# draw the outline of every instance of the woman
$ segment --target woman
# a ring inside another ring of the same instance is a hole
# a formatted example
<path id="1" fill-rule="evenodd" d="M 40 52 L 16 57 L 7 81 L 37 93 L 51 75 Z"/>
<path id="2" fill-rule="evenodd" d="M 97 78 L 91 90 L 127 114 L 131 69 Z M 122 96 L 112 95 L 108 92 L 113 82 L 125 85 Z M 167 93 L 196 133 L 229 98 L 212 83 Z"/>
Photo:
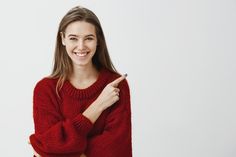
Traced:
<path id="1" fill-rule="evenodd" d="M 33 113 L 35 128 L 35 133 L 30 136 L 30 142 L 34 149 L 36 156 L 49 157 L 132 157 L 131 134 L 131 116 L 129 87 L 125 78 L 127 75 L 119 75 L 115 69 L 110 59 L 107 48 L 104 35 L 99 20 L 93 12 L 85 8 L 79 7 L 74 7 L 63 18 L 59 26 L 55 51 L 54 67 L 51 75 L 40 80 L 35 86 L 33 100 Z"/>

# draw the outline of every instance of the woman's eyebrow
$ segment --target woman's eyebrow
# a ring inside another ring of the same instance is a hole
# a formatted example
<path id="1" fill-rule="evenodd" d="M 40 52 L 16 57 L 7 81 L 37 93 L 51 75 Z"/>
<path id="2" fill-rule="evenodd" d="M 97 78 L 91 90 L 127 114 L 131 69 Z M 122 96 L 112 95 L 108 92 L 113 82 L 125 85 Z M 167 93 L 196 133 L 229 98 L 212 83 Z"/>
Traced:
<path id="1" fill-rule="evenodd" d="M 69 34 L 68 37 L 79 37 L 79 35 L 73 34 Z M 95 37 L 95 35 L 91 34 L 87 34 L 89 35 L 85 35 L 85 37 Z"/>
<path id="2" fill-rule="evenodd" d="M 84 37 L 95 37 L 95 35 L 91 34 L 87 35 Z"/>

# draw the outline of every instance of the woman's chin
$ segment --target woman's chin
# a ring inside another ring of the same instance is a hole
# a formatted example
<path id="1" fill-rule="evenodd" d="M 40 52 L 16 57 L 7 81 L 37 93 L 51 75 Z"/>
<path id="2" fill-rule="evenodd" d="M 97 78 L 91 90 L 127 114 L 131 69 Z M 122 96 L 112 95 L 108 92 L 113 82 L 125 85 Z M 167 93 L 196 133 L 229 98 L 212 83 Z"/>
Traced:
<path id="1" fill-rule="evenodd" d="M 79 67 L 86 67 L 90 65 L 91 64 L 87 61 L 83 61 L 85 62 L 79 61 L 81 62 L 75 61 L 77 62 L 73 62 L 74 66 Z"/>

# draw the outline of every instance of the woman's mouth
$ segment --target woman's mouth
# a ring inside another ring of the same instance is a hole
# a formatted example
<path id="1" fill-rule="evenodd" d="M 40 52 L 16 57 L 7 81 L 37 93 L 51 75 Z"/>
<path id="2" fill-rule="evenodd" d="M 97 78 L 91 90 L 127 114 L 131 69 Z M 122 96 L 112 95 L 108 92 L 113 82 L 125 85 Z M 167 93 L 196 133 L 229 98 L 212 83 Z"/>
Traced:
<path id="1" fill-rule="evenodd" d="M 73 52 L 76 56 L 83 57 L 87 56 L 88 52 Z"/>

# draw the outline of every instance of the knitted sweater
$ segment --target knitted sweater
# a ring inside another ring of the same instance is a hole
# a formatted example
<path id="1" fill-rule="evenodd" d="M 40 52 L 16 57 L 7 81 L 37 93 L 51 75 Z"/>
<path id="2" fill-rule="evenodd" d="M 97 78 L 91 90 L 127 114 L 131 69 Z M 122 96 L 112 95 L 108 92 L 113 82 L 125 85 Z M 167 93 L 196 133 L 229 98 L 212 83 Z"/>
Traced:
<path id="1" fill-rule="evenodd" d="M 33 148 L 43 157 L 80 157 L 80 155 L 84 153 L 88 157 L 132 157 L 131 130 L 131 118 L 130 95 L 129 87 L 127 81 L 123 80 L 118 87 L 120 90 L 120 99 L 110 107 L 103 111 L 103 112 L 94 124 L 82 114 L 86 109 L 99 95 L 107 84 L 119 77 L 119 75 L 111 72 L 106 69 L 102 69 L 97 80 L 92 85 L 85 89 L 76 89 L 67 79 L 63 84 L 62 88 L 59 92 L 60 97 L 57 96 L 56 91 L 56 84 L 58 79 L 45 78 L 39 81 L 34 88 L 33 105 L 33 114 L 35 129 L 35 133 L 30 136 L 30 141 Z"/>

